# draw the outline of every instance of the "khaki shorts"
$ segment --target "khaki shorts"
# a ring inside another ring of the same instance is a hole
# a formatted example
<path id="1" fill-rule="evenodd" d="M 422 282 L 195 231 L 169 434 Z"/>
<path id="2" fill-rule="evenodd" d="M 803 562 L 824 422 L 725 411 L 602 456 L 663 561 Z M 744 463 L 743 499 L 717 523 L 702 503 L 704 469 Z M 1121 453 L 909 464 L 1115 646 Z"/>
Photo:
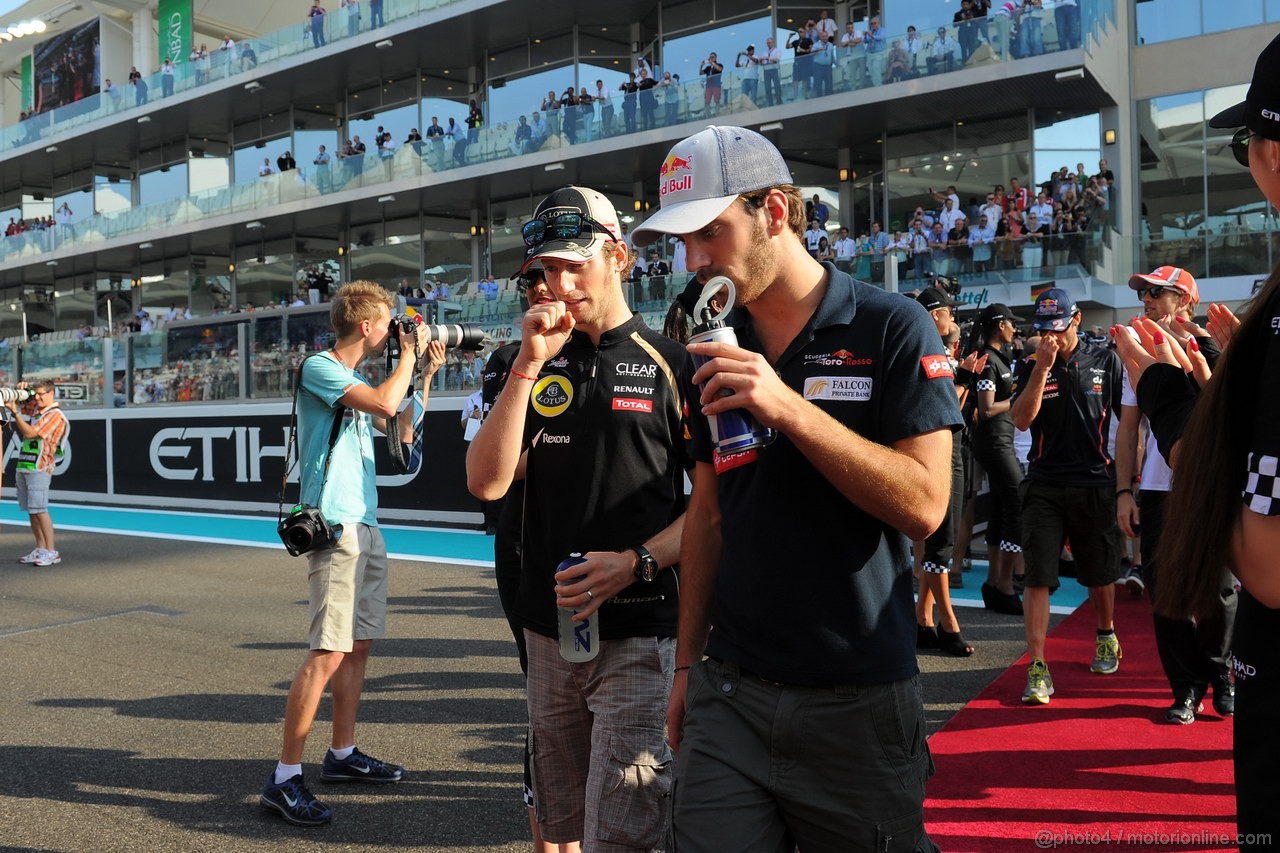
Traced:
<path id="1" fill-rule="evenodd" d="M 48 513 L 49 495 L 49 490 L 51 483 L 51 474 L 36 470 L 18 470 L 16 477 L 16 498 L 21 511 L 32 514 Z"/>
<path id="2" fill-rule="evenodd" d="M 346 524 L 336 548 L 321 550 L 308 554 L 309 608 L 310 616 L 309 649 L 350 653 L 354 641 L 378 639 L 384 636 L 387 594 L 387 559 L 385 543 L 378 528 L 358 523 Z"/>
<path id="3" fill-rule="evenodd" d="M 665 713 L 674 671 L 675 645 L 674 638 L 638 637 L 603 641 L 597 659 L 584 663 L 567 663 L 560 655 L 557 640 L 525 630 L 529 659 L 528 700 L 531 734 L 529 747 L 536 814 L 544 839 L 559 844 L 581 839 L 585 850 L 600 853 L 636 853 L 658 847 L 667 833 L 671 806 L 672 754 L 665 740 Z"/>

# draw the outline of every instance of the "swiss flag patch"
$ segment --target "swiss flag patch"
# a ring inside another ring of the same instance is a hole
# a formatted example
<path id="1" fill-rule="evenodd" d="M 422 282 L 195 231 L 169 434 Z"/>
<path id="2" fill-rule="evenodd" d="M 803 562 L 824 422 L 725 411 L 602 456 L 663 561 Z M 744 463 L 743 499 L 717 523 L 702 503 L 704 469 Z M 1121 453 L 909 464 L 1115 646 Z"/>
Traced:
<path id="1" fill-rule="evenodd" d="M 938 355 L 925 357 L 920 360 L 927 379 L 950 378 L 954 379 L 954 372 L 949 360 L 946 356 Z"/>

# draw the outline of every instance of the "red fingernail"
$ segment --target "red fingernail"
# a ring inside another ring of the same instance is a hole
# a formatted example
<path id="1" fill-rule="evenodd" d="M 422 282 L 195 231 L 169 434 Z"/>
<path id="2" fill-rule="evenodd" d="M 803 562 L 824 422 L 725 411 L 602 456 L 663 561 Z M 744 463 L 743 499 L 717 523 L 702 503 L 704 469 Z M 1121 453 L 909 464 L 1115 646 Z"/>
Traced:
<path id="1" fill-rule="evenodd" d="M 1188 348 L 1193 352 L 1200 352 L 1200 346 L 1197 341 L 1194 337 L 1189 339 Z"/>
<path id="2" fill-rule="evenodd" d="M 1156 345 L 1160 345 L 1164 343 L 1164 337 L 1162 332 L 1157 330 L 1153 335 L 1153 340 Z"/>
<path id="3" fill-rule="evenodd" d="M 1175 317 L 1176 321 L 1181 324 L 1185 325 L 1189 323 L 1187 319 L 1180 317 Z"/>

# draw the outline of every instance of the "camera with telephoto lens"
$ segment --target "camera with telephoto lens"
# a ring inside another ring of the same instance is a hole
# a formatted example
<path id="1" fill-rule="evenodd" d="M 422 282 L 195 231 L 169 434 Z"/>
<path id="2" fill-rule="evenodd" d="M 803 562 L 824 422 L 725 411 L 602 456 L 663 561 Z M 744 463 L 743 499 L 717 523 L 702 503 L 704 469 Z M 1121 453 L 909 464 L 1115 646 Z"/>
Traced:
<path id="1" fill-rule="evenodd" d="M 0 387 L 0 404 L 6 404 L 10 402 L 24 403 L 34 396 L 33 392 L 28 389 L 21 389 L 4 387 Z"/>
<path id="2" fill-rule="evenodd" d="M 303 504 L 294 507 L 289 516 L 278 523 L 278 533 L 290 556 L 301 556 L 313 550 L 335 547 L 344 530 L 341 524 L 331 525 L 325 520 L 317 508 Z"/>
<path id="3" fill-rule="evenodd" d="M 958 299 L 961 293 L 961 286 L 957 277 L 949 275 L 939 275 L 934 278 L 933 286 L 944 292 L 953 299 Z"/>
<path id="4" fill-rule="evenodd" d="M 483 348 L 487 336 L 483 328 L 476 324 L 425 324 L 420 317 L 406 314 L 398 314 L 391 319 L 391 332 L 386 349 L 388 370 L 401 356 L 400 335 L 413 333 L 419 326 L 425 327 L 427 331 L 427 342 L 438 340 L 443 342 L 446 348 L 456 348 L 473 351 L 478 351 Z"/>

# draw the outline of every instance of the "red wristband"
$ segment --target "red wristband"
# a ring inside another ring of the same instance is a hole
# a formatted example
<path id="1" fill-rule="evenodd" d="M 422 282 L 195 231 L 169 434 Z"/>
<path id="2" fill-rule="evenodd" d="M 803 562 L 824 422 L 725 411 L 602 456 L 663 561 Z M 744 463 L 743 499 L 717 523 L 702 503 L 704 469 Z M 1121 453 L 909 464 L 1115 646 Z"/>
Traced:
<path id="1" fill-rule="evenodd" d="M 509 371 L 513 375 L 520 378 L 536 382 L 538 378 L 535 376 L 531 376 L 523 373 L 513 368 Z"/>

